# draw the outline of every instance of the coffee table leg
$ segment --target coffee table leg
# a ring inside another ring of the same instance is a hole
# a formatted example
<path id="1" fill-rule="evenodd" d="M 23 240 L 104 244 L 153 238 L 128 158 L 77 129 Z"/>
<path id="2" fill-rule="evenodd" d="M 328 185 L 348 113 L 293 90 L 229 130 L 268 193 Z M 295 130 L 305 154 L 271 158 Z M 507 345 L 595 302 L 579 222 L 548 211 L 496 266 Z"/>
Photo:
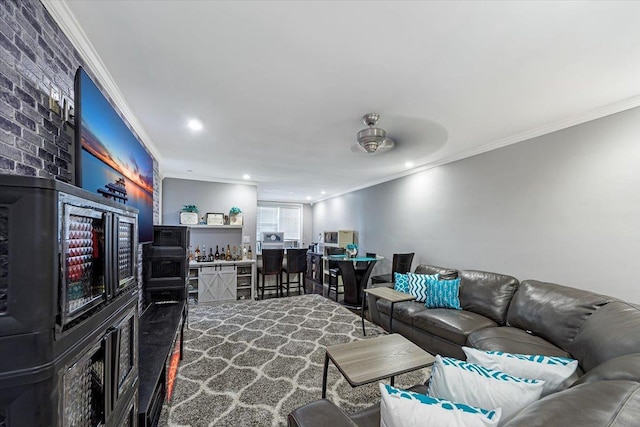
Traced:
<path id="1" fill-rule="evenodd" d="M 325 397 L 326 399 L 327 376 L 328 372 L 328 367 L 329 359 L 328 354 L 325 354 L 325 358 L 323 374 L 322 396 L 323 400 Z"/>
<path id="2" fill-rule="evenodd" d="M 393 376 L 391 376 L 390 380 L 390 384 L 393 388 L 394 387 L 395 379 L 395 377 Z"/>
<path id="3" fill-rule="evenodd" d="M 363 291 L 362 301 L 361 314 L 363 336 L 366 336 L 365 325 L 364 313 L 365 307 L 365 302 L 366 294 L 365 296 Z"/>
<path id="4" fill-rule="evenodd" d="M 391 302 L 390 313 L 389 328 L 389 332 L 390 334 L 393 333 L 392 330 L 393 311 L 394 309 L 394 302 Z"/>

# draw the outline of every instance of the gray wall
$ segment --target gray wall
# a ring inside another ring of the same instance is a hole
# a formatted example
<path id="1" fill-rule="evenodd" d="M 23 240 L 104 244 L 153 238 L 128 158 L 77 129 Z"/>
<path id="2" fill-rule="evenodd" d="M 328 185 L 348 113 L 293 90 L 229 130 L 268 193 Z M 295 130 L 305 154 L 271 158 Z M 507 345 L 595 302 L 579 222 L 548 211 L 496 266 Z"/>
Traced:
<path id="1" fill-rule="evenodd" d="M 462 269 L 476 269 L 510 274 L 520 279 L 535 279 L 559 283 L 640 302 L 636 264 L 640 248 L 640 107 L 530 140 L 318 203 L 313 206 L 314 236 L 326 229 L 356 229 L 362 251 L 376 252 L 388 258 L 376 267 L 374 274 L 390 271 L 390 257 L 395 252 L 415 252 L 414 267 L 420 262 Z"/>
<path id="2" fill-rule="evenodd" d="M 308 247 L 311 243 L 315 241 L 313 238 L 313 210 L 310 204 L 302 204 L 302 219 L 303 223 L 302 240 L 302 247 Z"/>
<path id="3" fill-rule="evenodd" d="M 191 244 L 200 246 L 204 243 L 207 247 L 218 245 L 241 245 L 241 235 L 250 237 L 252 249 L 255 253 L 256 218 L 257 202 L 257 188 L 251 185 L 231 184 L 169 178 L 165 178 L 162 183 L 162 224 L 169 225 L 179 225 L 179 215 L 184 205 L 194 205 L 198 207 L 200 216 L 206 216 L 206 212 L 228 214 L 230 208 L 235 206 L 240 208 L 243 213 L 243 228 L 241 234 L 237 230 L 226 230 L 222 229 L 210 230 L 191 229 Z"/>

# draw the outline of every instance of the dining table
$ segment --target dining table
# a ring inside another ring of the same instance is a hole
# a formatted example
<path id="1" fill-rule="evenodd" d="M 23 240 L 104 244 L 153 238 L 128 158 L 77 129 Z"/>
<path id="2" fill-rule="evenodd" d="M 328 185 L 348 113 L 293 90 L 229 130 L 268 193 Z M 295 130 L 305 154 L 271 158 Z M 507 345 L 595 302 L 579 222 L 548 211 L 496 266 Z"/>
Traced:
<path id="1" fill-rule="evenodd" d="M 340 269 L 343 283 L 344 293 L 344 305 L 352 308 L 360 309 L 362 304 L 363 290 L 366 286 L 376 262 L 385 259 L 381 256 L 360 256 L 350 257 L 346 255 L 328 255 L 322 258 L 329 261 L 336 262 Z"/>

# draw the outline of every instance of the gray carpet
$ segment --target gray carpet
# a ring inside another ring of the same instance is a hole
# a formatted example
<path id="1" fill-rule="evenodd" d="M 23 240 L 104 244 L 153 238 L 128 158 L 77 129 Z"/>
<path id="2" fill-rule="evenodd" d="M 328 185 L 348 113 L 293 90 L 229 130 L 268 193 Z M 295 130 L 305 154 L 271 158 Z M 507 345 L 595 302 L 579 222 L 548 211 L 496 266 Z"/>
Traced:
<path id="1" fill-rule="evenodd" d="M 189 307 L 189 329 L 185 332 L 185 352 L 171 403 L 164 406 L 160 421 L 160 426 L 286 426 L 286 416 L 292 409 L 321 398 L 322 374 L 326 346 L 372 337 L 385 333 L 382 329 L 366 321 L 367 337 L 363 337 L 360 318 L 342 306 L 319 295 L 304 295 L 270 300 L 202 304 Z M 374 384 L 353 388 L 344 380 L 338 370 L 330 362 L 327 397 L 349 414 L 379 401 L 378 385 Z M 428 368 L 396 377 L 396 386 L 406 387 L 425 381 L 428 377 Z"/>

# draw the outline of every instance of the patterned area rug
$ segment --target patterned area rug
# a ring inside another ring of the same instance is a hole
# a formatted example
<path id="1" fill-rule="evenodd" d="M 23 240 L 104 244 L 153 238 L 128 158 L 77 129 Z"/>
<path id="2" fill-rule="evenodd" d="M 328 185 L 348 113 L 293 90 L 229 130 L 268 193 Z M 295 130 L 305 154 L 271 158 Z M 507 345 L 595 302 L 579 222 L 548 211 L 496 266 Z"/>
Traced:
<path id="1" fill-rule="evenodd" d="M 287 414 L 295 408 L 321 398 L 322 374 L 326 346 L 377 336 L 386 333 L 380 328 L 366 321 L 367 336 L 363 337 L 360 317 L 338 304 L 319 295 L 304 295 L 260 301 L 244 301 L 195 305 L 189 308 L 189 329 L 185 333 L 185 352 L 171 403 L 163 408 L 160 426 L 285 426 Z M 328 376 L 327 397 L 349 414 L 379 401 L 380 397 L 377 383 L 352 388 L 331 362 Z M 424 369 L 396 377 L 396 387 L 407 387 L 426 381 L 430 370 Z"/>

